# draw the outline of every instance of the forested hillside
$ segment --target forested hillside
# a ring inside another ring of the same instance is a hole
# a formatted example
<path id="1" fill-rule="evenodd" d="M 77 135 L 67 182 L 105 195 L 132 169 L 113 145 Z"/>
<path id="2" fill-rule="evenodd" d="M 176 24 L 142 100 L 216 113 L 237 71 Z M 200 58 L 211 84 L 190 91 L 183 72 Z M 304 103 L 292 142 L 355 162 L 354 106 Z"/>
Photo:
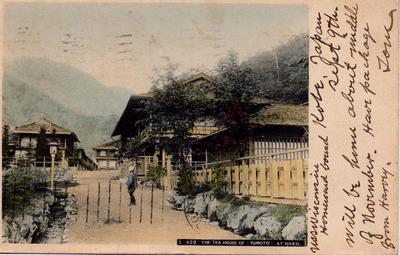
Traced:
<path id="1" fill-rule="evenodd" d="M 289 41 L 271 51 L 264 52 L 250 58 L 241 64 L 247 65 L 254 69 L 262 82 L 261 91 L 264 96 L 271 99 L 297 104 L 308 102 L 308 38 L 306 34 L 302 34 L 294 37 Z M 278 66 L 279 68 L 279 81 L 278 78 Z"/>

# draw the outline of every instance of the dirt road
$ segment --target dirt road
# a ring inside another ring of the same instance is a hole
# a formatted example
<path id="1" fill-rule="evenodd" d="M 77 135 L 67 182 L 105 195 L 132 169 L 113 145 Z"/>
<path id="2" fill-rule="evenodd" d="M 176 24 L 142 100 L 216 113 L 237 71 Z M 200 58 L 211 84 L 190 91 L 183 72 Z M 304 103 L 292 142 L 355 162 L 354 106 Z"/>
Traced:
<path id="1" fill-rule="evenodd" d="M 77 216 L 68 228 L 67 239 L 67 243 L 80 243 L 139 244 L 146 244 L 150 243 L 165 244 L 176 244 L 177 238 L 205 238 L 228 239 L 241 239 L 241 237 L 230 232 L 219 228 L 201 220 L 197 222 L 189 217 L 189 221 L 193 223 L 194 229 L 189 225 L 183 212 L 174 210 L 170 208 L 167 201 L 170 197 L 171 191 L 165 191 L 164 196 L 164 206 L 163 203 L 163 194 L 162 190 L 154 188 L 153 193 L 153 210 L 151 210 L 151 187 L 140 187 L 135 191 L 135 195 L 137 203 L 135 206 L 129 206 L 129 196 L 127 192 L 126 185 L 116 180 L 111 180 L 110 213 L 110 222 L 107 224 L 108 216 L 109 180 L 118 175 L 117 171 L 88 171 L 86 172 L 79 172 L 78 177 L 79 185 L 74 187 L 69 188 L 69 192 L 75 194 L 79 203 L 79 207 Z M 97 220 L 98 197 L 98 186 L 100 182 L 100 193 L 99 220 Z M 87 209 L 87 194 L 89 190 L 89 206 Z M 119 204 L 121 193 L 121 206 Z"/>

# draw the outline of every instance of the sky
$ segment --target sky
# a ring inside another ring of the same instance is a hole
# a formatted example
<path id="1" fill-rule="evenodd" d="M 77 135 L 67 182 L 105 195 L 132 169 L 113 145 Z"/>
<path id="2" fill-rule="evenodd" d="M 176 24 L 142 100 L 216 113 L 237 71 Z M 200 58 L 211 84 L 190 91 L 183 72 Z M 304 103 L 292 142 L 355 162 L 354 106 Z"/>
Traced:
<path id="1" fill-rule="evenodd" d="M 179 64 L 178 72 L 185 72 L 192 68 L 201 68 L 213 70 L 218 60 L 230 50 L 235 50 L 242 61 L 260 52 L 270 50 L 297 34 L 307 32 L 307 7 L 302 5 L 278 5 L 256 4 L 249 5 L 221 4 L 196 4 L 106 3 L 13 3 L 7 2 L 4 11 L 4 59 L 6 63 L 21 58 L 44 58 L 68 64 L 90 74 L 104 85 L 124 87 L 135 93 L 142 93 L 148 91 L 156 74 L 155 70 L 161 70 L 169 63 Z"/>

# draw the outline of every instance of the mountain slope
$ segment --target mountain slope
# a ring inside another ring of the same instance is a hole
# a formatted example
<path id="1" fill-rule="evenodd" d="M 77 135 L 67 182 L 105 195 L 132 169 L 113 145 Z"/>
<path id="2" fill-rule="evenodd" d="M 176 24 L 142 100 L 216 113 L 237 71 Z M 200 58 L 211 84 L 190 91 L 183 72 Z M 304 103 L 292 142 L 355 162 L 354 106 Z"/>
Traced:
<path id="1" fill-rule="evenodd" d="M 296 104 L 304 103 L 308 101 L 308 36 L 305 34 L 301 34 L 296 36 L 284 44 L 271 51 L 264 52 L 256 55 L 250 58 L 242 64 L 248 66 L 255 70 L 262 83 L 262 90 L 265 97 L 280 101 L 283 101 Z M 277 62 L 279 67 L 279 82 L 278 79 L 278 73 Z"/>
<path id="2" fill-rule="evenodd" d="M 6 73 L 3 77 L 3 124 L 13 125 L 12 126 L 24 124 L 31 122 L 40 118 L 44 115 L 53 122 L 72 130 L 77 134 L 82 146 L 89 155 L 92 151 L 92 147 L 109 140 L 110 135 L 118 119 L 118 115 L 114 114 L 110 115 L 91 116 L 87 116 L 71 111 L 40 91 L 13 77 Z M 119 110 L 122 112 L 122 108 Z"/>
<path id="3" fill-rule="evenodd" d="M 51 60 L 35 58 L 25 58 L 6 64 L 4 68 L 6 74 L 16 78 L 52 99 L 64 108 L 80 114 L 93 116 L 115 114 L 120 114 L 127 101 L 132 92 L 123 88 L 108 87 L 100 83 L 90 75 L 74 67 L 61 63 L 56 62 Z"/>

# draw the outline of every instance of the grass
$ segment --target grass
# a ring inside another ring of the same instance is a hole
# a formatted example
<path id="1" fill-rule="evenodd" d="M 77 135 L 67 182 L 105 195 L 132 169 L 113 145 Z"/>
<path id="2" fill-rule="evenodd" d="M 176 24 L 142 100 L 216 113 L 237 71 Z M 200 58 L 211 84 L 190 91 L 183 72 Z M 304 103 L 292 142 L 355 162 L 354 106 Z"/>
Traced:
<path id="1" fill-rule="evenodd" d="M 280 222 L 281 222 L 283 227 L 286 226 L 293 217 L 301 215 L 305 213 L 305 209 L 303 206 L 291 205 L 278 205 L 272 209 L 272 215 Z"/>
<path id="2" fill-rule="evenodd" d="M 231 204 L 233 208 L 235 208 L 239 207 L 243 205 L 247 205 L 251 204 L 251 202 L 250 197 L 246 196 L 240 198 L 232 194 L 226 194 L 220 201 L 223 203 L 229 203 Z"/>

